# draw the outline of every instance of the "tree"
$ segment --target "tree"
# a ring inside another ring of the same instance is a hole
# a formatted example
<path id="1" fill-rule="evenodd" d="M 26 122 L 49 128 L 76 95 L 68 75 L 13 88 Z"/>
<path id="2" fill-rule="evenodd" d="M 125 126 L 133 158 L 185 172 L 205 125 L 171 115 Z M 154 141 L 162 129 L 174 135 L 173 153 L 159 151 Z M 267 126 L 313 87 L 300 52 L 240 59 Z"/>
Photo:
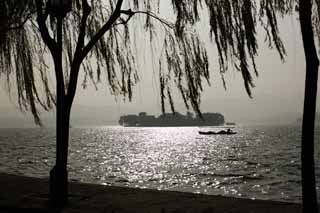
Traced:
<path id="1" fill-rule="evenodd" d="M 203 81 L 209 81 L 209 60 L 206 50 L 193 27 L 202 17 L 203 12 L 207 9 L 209 18 L 210 33 L 217 49 L 219 61 L 219 70 L 224 83 L 223 75 L 227 71 L 229 66 L 234 66 L 242 75 L 246 91 L 250 97 L 253 84 L 252 73 L 258 74 L 255 59 L 257 55 L 258 47 L 256 36 L 256 27 L 259 22 L 265 30 L 267 42 L 270 48 L 275 48 L 283 61 L 285 54 L 285 49 L 280 38 L 277 23 L 278 15 L 282 16 L 293 12 L 295 0 L 262 0 L 258 1 L 246 0 L 239 1 L 227 0 L 190 0 L 180 1 L 176 0 L 171 2 L 176 18 L 173 24 L 160 17 L 159 10 L 160 0 L 129 1 L 119 0 L 102 1 L 74 0 L 66 0 L 64 6 L 55 5 L 56 0 L 35 0 L 27 3 L 36 7 L 36 11 L 24 26 L 23 31 L 28 33 L 21 37 L 17 46 L 23 49 L 25 55 L 11 47 L 4 51 L 0 48 L 0 56 L 5 68 L 0 73 L 4 73 L 9 86 L 12 81 L 12 72 L 16 78 L 19 104 L 24 110 L 30 108 L 34 116 L 36 123 L 41 124 L 38 112 L 38 105 L 49 111 L 55 103 L 57 116 L 57 138 L 56 165 L 51 171 L 50 176 L 52 201 L 59 206 L 63 206 L 67 200 L 67 171 L 69 124 L 71 108 L 76 91 L 80 71 L 85 74 L 83 85 L 89 80 L 96 86 L 101 80 L 101 75 L 106 74 L 111 93 L 115 95 L 122 95 L 130 100 L 132 96 L 132 88 L 138 81 L 137 61 L 138 55 L 134 52 L 135 30 L 132 26 L 143 26 L 148 34 L 150 45 L 153 50 L 158 48 L 159 72 L 162 111 L 165 112 L 165 101 L 168 101 L 172 111 L 175 109 L 172 94 L 173 85 L 177 88 L 187 108 L 191 107 L 200 114 L 199 107 Z M 309 31 L 302 30 L 304 43 L 312 30 L 310 4 L 300 1 L 300 18 L 302 29 L 308 27 Z M 56 96 L 48 82 L 50 75 L 50 69 L 46 66 L 47 60 L 43 53 L 51 54 L 54 65 L 54 71 L 56 79 Z M 302 158 L 302 166 L 310 172 L 313 168 L 313 155 L 307 159 Z M 311 142 L 306 150 L 306 140 L 312 140 L 303 138 L 303 156 L 311 155 L 313 146 Z M 319 20 L 319 1 L 315 0 L 318 10 L 314 10 L 315 20 Z M 35 40 L 38 45 L 22 44 L 22 40 L 26 41 Z M 308 172 L 303 173 L 303 182 L 309 182 Z M 12 64 L 12 56 L 17 59 L 27 55 L 21 62 L 17 60 Z M 305 47 L 306 52 L 312 48 L 310 42 Z M 41 83 L 35 84 L 35 78 L 39 78 Z M 313 60 L 307 60 L 307 64 L 315 62 Z M 304 7 L 309 12 L 303 12 Z M 320 29 L 316 27 L 319 36 Z M 92 67 L 92 62 L 98 65 Z M 21 69 L 26 66 L 30 69 Z M 302 135 L 307 135 L 305 130 Z"/>
<path id="2" fill-rule="evenodd" d="M 299 0 L 299 13 L 302 37 L 305 55 L 306 65 L 305 95 L 303 116 L 302 135 L 301 156 L 302 188 L 303 208 L 303 212 L 318 212 L 316 185 L 314 165 L 314 137 L 315 119 L 316 107 L 317 87 L 318 77 L 319 61 L 315 45 L 312 21 L 312 0 Z M 316 5 L 318 12 L 315 22 L 319 24 L 320 16 L 320 1 L 316 0 Z M 319 26 L 314 28 L 319 31 Z M 318 37 L 320 40 L 320 36 L 318 33 Z"/>

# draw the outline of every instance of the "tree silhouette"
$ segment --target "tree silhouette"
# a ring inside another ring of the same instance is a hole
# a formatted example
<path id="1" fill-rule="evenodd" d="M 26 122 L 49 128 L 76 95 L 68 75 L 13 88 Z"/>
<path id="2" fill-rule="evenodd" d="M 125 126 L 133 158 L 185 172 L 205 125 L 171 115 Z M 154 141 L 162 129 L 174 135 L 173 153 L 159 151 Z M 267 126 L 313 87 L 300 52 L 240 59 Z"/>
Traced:
<path id="1" fill-rule="evenodd" d="M 318 13 L 313 20 L 312 5 L 312 1 L 310 0 L 305 1 L 299 0 L 299 14 L 304 50 L 305 52 L 306 68 L 305 95 L 303 117 L 302 132 L 301 159 L 302 189 L 303 207 L 303 212 L 311 212 L 318 213 L 317 197 L 314 164 L 314 136 L 315 120 L 316 106 L 317 88 L 318 76 L 319 60 L 318 58 L 314 40 L 313 25 L 312 26 L 313 21 L 316 23 L 315 28 L 316 32 L 318 32 L 318 38 L 320 39 L 319 29 L 320 29 L 319 23 L 320 17 L 320 1 L 316 0 L 316 6 Z"/>
<path id="2" fill-rule="evenodd" d="M 270 48 L 276 48 L 282 61 L 286 54 L 284 46 L 280 38 L 277 21 L 279 17 L 292 13 L 296 6 L 299 11 L 305 52 L 312 52 L 311 57 L 307 57 L 307 64 L 313 64 L 307 67 L 307 73 L 316 73 L 317 67 L 312 28 L 320 35 L 319 18 L 320 4 L 319 0 L 314 0 L 312 9 L 311 0 L 301 1 L 296 5 L 294 0 L 262 0 L 258 1 L 248 0 L 200 0 L 170 1 L 176 18 L 172 23 L 162 18 L 159 12 L 160 0 L 127 1 L 123 0 L 98 1 L 78 0 L 65 0 L 63 6 L 58 6 L 52 3 L 60 1 L 32 0 L 26 2 L 36 11 L 29 14 L 23 29 L 16 32 L 15 41 L 8 46 L 1 46 L 0 51 L 2 73 L 6 77 L 8 88 L 14 80 L 17 84 L 18 102 L 22 110 L 31 110 L 37 124 L 42 124 L 37 111 L 39 106 L 46 110 L 50 110 L 56 104 L 57 136 L 56 164 L 50 175 L 52 201 L 59 206 L 63 206 L 67 200 L 67 171 L 69 124 L 71 109 L 78 82 L 79 72 L 84 73 L 83 87 L 90 81 L 96 87 L 102 82 L 101 77 L 105 76 L 112 95 L 122 95 L 131 101 L 132 95 L 132 88 L 139 80 L 138 72 L 137 31 L 142 28 L 147 32 L 147 40 L 150 44 L 152 53 L 156 52 L 160 54 L 150 54 L 158 60 L 162 112 L 165 112 L 165 101 L 174 109 L 172 90 L 177 88 L 187 108 L 191 107 L 200 114 L 199 104 L 204 81 L 210 82 L 209 59 L 205 48 L 200 40 L 194 27 L 203 16 L 204 12 L 208 11 L 210 34 L 217 49 L 221 76 L 225 85 L 223 76 L 231 65 L 241 73 L 247 93 L 251 98 L 251 90 L 254 86 L 252 76 L 258 73 L 255 61 L 258 50 L 256 26 L 260 24 L 265 31 L 267 42 Z M 304 209 L 308 212 L 316 211 L 316 199 L 313 160 L 313 126 L 307 123 L 315 118 L 310 112 L 315 99 L 313 94 L 308 102 L 310 92 L 306 91 L 305 114 L 311 116 L 304 119 L 302 151 L 302 171 Z M 47 55 L 52 55 L 56 80 L 56 91 L 49 85 L 50 71 Z M 311 204 L 306 198 L 312 190 Z M 314 82 L 306 88 L 313 88 L 314 95 Z M 6 12 L 11 11 L 5 7 Z M 306 207 L 305 203 L 311 206 Z"/>

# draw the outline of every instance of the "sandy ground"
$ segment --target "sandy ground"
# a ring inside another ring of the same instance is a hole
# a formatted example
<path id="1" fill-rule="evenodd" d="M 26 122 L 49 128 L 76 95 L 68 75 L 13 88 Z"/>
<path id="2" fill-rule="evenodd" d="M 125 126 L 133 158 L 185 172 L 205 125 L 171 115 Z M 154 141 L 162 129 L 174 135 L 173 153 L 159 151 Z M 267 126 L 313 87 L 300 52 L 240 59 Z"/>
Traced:
<path id="1" fill-rule="evenodd" d="M 284 213 L 286 212 L 291 213 L 302 212 L 300 204 L 269 201 L 242 199 L 218 196 L 203 195 L 188 193 L 138 189 L 79 183 L 70 183 L 70 200 L 68 205 L 61 212 L 76 213 L 88 212 L 93 213 L 97 212 L 102 213 Z M 52 212 L 49 208 L 48 193 L 48 180 L 7 174 L 0 174 L 0 212 Z"/>

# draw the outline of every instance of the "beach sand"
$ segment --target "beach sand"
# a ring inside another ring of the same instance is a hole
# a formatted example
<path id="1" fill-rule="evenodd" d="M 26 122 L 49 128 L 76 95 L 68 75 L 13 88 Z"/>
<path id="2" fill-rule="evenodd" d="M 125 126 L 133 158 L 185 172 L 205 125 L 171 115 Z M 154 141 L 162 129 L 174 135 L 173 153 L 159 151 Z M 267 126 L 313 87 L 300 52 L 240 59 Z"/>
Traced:
<path id="1" fill-rule="evenodd" d="M 282 202 L 244 199 L 219 196 L 205 195 L 189 193 L 163 191 L 99 185 L 72 182 L 69 184 L 70 192 L 70 199 L 69 203 L 61 212 L 80 213 L 85 212 L 96 213 L 94 212 L 104 213 L 282 213 L 289 212 L 291 213 L 302 212 L 301 204 L 289 203 Z M 0 212 L 50 212 L 49 206 L 48 193 L 49 185 L 47 179 L 44 179 L 6 174 L 1 173 L 0 176 Z"/>

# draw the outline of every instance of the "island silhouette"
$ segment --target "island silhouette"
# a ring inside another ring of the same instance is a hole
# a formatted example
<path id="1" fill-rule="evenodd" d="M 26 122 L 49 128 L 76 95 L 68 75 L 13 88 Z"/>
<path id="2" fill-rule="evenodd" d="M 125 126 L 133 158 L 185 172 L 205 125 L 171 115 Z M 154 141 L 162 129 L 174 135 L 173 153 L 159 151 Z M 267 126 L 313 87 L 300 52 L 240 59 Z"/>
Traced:
<path id="1" fill-rule="evenodd" d="M 202 118 L 198 115 L 194 116 L 193 113 L 188 112 L 184 115 L 178 112 L 172 113 L 164 113 L 157 117 L 153 115 L 149 115 L 145 112 L 141 112 L 137 115 L 133 114 L 125 115 L 121 116 L 119 120 L 119 125 L 127 127 L 127 126 L 154 127 L 159 127 L 182 126 L 219 126 L 224 125 L 225 121 L 224 116 L 220 113 L 202 113 Z"/>

